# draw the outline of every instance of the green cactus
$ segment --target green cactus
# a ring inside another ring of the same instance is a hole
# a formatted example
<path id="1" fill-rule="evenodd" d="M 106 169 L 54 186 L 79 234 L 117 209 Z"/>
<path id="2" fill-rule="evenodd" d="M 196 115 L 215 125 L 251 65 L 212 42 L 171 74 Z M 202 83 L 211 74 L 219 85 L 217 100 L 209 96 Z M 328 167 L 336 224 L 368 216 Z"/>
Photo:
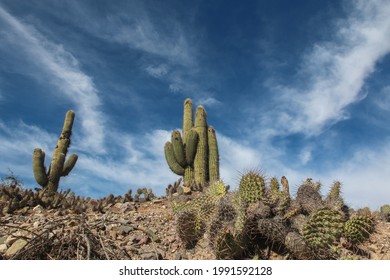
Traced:
<path id="1" fill-rule="evenodd" d="M 215 130 L 212 126 L 208 126 L 208 136 L 209 156 L 209 181 L 212 182 L 218 180 L 219 180 L 219 158 L 218 145 Z"/>
<path id="2" fill-rule="evenodd" d="M 265 192 L 265 182 L 264 178 L 259 172 L 253 171 L 249 171 L 242 176 L 239 185 L 239 191 L 238 189 L 239 194 L 243 199 L 246 202 L 253 202 L 257 201 L 261 199 Z"/>
<path id="3" fill-rule="evenodd" d="M 328 194 L 327 198 L 332 199 L 336 199 L 340 198 L 341 192 L 341 182 L 339 181 L 334 181 L 334 182 L 331 188 L 329 193 Z"/>
<path id="4" fill-rule="evenodd" d="M 199 140 L 195 156 L 194 168 L 195 176 L 195 182 L 203 186 L 209 180 L 208 163 L 208 147 L 207 124 L 207 117 L 206 112 L 203 106 L 199 105 L 196 109 L 195 122 L 195 129 L 199 136 Z"/>
<path id="5" fill-rule="evenodd" d="M 205 186 L 207 182 L 210 182 L 219 180 L 219 158 L 217 141 L 214 128 L 207 126 L 207 119 L 205 110 L 201 105 L 197 107 L 195 115 L 195 124 L 193 120 L 192 103 L 191 99 L 186 99 L 184 103 L 183 122 L 182 136 L 178 130 L 172 133 L 171 141 L 166 143 L 164 149 L 166 160 L 170 169 L 176 174 L 184 177 L 184 185 L 189 186 L 193 185 L 198 186 Z"/>
<path id="6" fill-rule="evenodd" d="M 52 158 L 51 164 L 47 173 L 44 163 L 45 154 L 40 148 L 36 148 L 33 153 L 33 171 L 35 179 L 39 185 L 40 185 L 45 189 L 50 192 L 56 192 L 58 188 L 60 177 L 68 175 L 75 165 L 77 161 L 78 157 L 76 154 L 72 154 L 66 162 L 65 160 L 71 140 L 72 128 L 74 120 L 75 114 L 71 109 L 66 114 L 63 128 Z"/>
<path id="7" fill-rule="evenodd" d="M 324 201 L 326 206 L 339 211 L 345 215 L 346 217 L 349 215 L 348 211 L 348 207 L 346 206 L 342 197 L 341 196 L 341 183 L 338 181 L 334 181 L 327 196 L 326 196 Z"/>
<path id="8" fill-rule="evenodd" d="M 375 228 L 375 224 L 374 220 L 371 216 L 365 215 L 357 215 L 357 216 L 350 218 L 345 224 L 344 229 L 344 233 L 347 240 L 354 244 L 363 242 L 364 241 L 368 239 L 370 235 L 374 230 Z"/>
<path id="9" fill-rule="evenodd" d="M 177 230 L 180 234 L 182 240 L 187 244 L 191 244 L 197 241 L 204 232 L 207 224 L 209 224 L 212 218 L 215 214 L 218 208 L 219 202 L 225 195 L 227 191 L 227 189 L 223 182 L 219 180 L 210 185 L 200 196 L 192 200 L 187 204 L 182 203 L 173 205 L 174 211 L 178 218 L 177 223 Z M 189 239 L 193 239 L 197 239 L 192 241 Z M 187 219 L 184 217 L 188 215 Z M 186 234 L 191 236 L 185 236 Z"/>
<path id="10" fill-rule="evenodd" d="M 234 234 L 235 229 L 230 226 L 225 226 L 222 230 L 217 233 L 214 244 L 213 249 L 216 259 L 222 260 L 237 259 L 242 259 L 245 249 L 245 245 L 243 240 L 241 236 Z"/>
<path id="11" fill-rule="evenodd" d="M 333 253 L 334 253 L 333 249 L 336 244 L 341 236 L 343 232 L 344 226 L 343 216 L 337 211 L 325 207 L 317 210 L 311 214 L 306 222 L 303 227 L 303 237 L 306 243 L 315 253 L 317 257 L 325 259 L 330 258 L 334 258 Z"/>
<path id="12" fill-rule="evenodd" d="M 380 207 L 380 212 L 382 216 L 385 220 L 390 221 L 390 205 L 387 204 Z"/>
<path id="13" fill-rule="evenodd" d="M 193 247 L 197 242 L 197 241 L 201 239 L 205 231 L 205 224 L 203 220 L 199 219 L 198 215 L 189 209 L 180 212 L 177 216 L 176 227 L 178 234 L 180 238 L 184 243 L 188 247 Z"/>

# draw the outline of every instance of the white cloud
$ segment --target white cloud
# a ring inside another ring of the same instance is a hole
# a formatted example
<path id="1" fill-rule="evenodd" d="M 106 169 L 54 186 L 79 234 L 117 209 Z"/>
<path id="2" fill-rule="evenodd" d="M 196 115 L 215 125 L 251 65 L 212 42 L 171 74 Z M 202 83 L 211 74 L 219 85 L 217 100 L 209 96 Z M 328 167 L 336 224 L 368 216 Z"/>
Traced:
<path id="1" fill-rule="evenodd" d="M 38 78 L 44 79 L 53 84 L 60 91 L 56 93 L 66 97 L 76 106 L 76 118 L 80 117 L 84 134 L 84 138 L 82 142 L 85 147 L 93 147 L 95 151 L 103 151 L 103 143 L 104 139 L 103 120 L 102 114 L 98 109 L 100 102 L 97 90 L 91 78 L 80 70 L 79 62 L 72 54 L 65 50 L 63 46 L 51 42 L 41 34 L 34 27 L 19 20 L 0 7 L 0 20 L 4 22 L 7 29 L 7 37 L 12 47 L 25 54 L 29 61 L 37 65 L 44 74 Z"/>
<path id="2" fill-rule="evenodd" d="M 33 179 L 32 164 L 32 155 L 35 148 L 40 148 L 45 152 L 46 156 L 45 161 L 48 167 L 52 156 L 52 152 L 55 147 L 58 135 L 57 136 L 50 134 L 36 126 L 27 125 L 23 122 L 5 124 L 4 122 L 0 121 L 0 169 L 0 173 L 7 173 L 8 168 L 18 176 L 23 174 L 23 180 L 32 181 Z"/>
<path id="3" fill-rule="evenodd" d="M 170 132 L 163 130 L 155 130 L 153 132 L 135 136 L 123 134 L 119 134 L 113 135 L 112 142 L 116 149 L 121 150 L 121 156 L 113 158 L 107 156 L 103 157 L 82 155 L 79 160 L 78 165 L 78 170 L 85 174 L 89 174 L 88 178 L 95 178 L 97 182 L 101 179 L 107 180 L 115 185 L 116 190 L 108 189 L 105 190 L 106 193 L 115 192 L 123 193 L 128 189 L 130 185 L 134 187 L 151 187 L 157 195 L 163 195 L 168 184 L 173 182 L 180 177 L 171 172 L 165 161 L 164 152 L 164 146 L 166 141 L 170 140 Z M 93 185 L 93 182 L 88 182 L 89 186 Z"/>
<path id="4" fill-rule="evenodd" d="M 164 76 L 168 73 L 168 69 L 167 65 L 163 64 L 159 64 L 161 65 L 154 66 L 150 65 L 145 68 L 145 71 L 151 76 L 156 78 L 160 78 Z"/>
<path id="5" fill-rule="evenodd" d="M 388 144 L 375 150 L 362 149 L 354 154 L 351 159 L 338 169 L 326 174 L 328 178 L 332 178 L 339 179 L 343 184 L 343 193 L 346 201 L 355 208 L 370 206 L 374 210 L 378 210 L 380 206 L 389 203 L 390 191 L 389 183 L 390 181 L 390 144 Z"/>
<path id="6" fill-rule="evenodd" d="M 204 98 L 200 98 L 197 102 L 199 104 L 206 106 L 211 106 L 209 107 L 219 105 L 222 103 L 220 101 L 215 98 L 211 97 L 202 97 Z"/>
<path id="7" fill-rule="evenodd" d="M 158 26 L 152 23 L 150 19 L 145 15 L 137 19 L 133 22 L 127 22 L 127 24 L 122 24 L 112 17 L 111 22 L 115 25 L 116 31 L 115 33 L 107 34 L 108 37 L 117 42 L 126 44 L 130 47 L 154 55 L 165 58 L 170 62 L 181 65 L 190 65 L 194 62 L 190 53 L 190 47 L 179 25 L 171 24 L 169 33 L 159 31 Z"/>
<path id="8" fill-rule="evenodd" d="M 349 117 L 346 108 L 351 104 L 364 98 L 367 93 L 361 91 L 368 76 L 374 72 L 376 63 L 390 52 L 390 16 L 390 2 L 383 0 L 371 0 L 369 1 L 352 1 L 350 14 L 347 19 L 338 23 L 333 41 L 315 44 L 311 52 L 304 57 L 300 74 L 304 81 L 305 87 L 284 85 L 275 85 L 270 89 L 277 92 L 275 101 L 278 111 L 277 115 L 271 112 L 272 116 L 264 119 L 265 123 L 274 122 L 281 128 L 278 133 L 291 133 L 302 132 L 309 135 L 317 134 L 321 132 L 325 126 L 339 121 Z"/>
<path id="9" fill-rule="evenodd" d="M 312 152 L 311 147 L 307 147 L 305 148 L 300 152 L 299 157 L 300 160 L 302 165 L 305 165 L 311 160 L 312 156 Z"/>
<path id="10" fill-rule="evenodd" d="M 237 188 L 240 176 L 245 170 L 259 169 L 260 171 L 263 158 L 259 152 L 244 143 L 240 143 L 233 139 L 217 132 L 217 136 L 220 158 L 220 175 L 224 182 L 230 185 L 232 189 Z"/>
<path id="11" fill-rule="evenodd" d="M 376 97 L 375 101 L 374 101 L 377 106 L 381 109 L 386 111 L 390 111 L 390 85 L 389 85 L 382 88 Z"/>

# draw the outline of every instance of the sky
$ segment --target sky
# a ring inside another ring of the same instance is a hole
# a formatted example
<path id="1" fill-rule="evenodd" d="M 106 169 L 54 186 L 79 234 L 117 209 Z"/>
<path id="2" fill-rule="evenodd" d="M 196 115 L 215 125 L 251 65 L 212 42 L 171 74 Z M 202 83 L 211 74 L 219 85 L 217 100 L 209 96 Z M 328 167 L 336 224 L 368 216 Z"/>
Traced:
<path id="1" fill-rule="evenodd" d="M 78 153 L 79 160 L 69 176 L 61 178 L 60 188 L 73 190 L 76 194 L 98 198 L 111 194 L 122 195 L 129 189 L 151 187 L 156 195 L 164 195 L 166 186 L 180 178 L 169 170 L 164 157 L 164 145 L 173 130 L 182 128 L 183 100 L 191 98 L 195 106 L 202 104 L 207 111 L 208 123 L 216 129 L 220 156 L 221 179 L 233 189 L 237 189 L 241 174 L 248 170 L 260 170 L 269 178 L 287 176 L 292 194 L 307 177 L 323 183 L 321 191 L 325 196 L 334 180 L 342 182 L 342 194 L 346 203 L 353 208 L 369 207 L 374 210 L 390 202 L 390 58 L 390 1 L 384 0 L 301 0 L 247 1 L 215 0 L 119 1 L 0 0 L 0 176 L 5 177 L 12 172 L 29 188 L 37 187 L 31 167 L 33 149 L 40 147 L 45 151 L 48 166 L 62 127 L 66 111 L 72 109 L 76 114 L 69 154 Z"/>

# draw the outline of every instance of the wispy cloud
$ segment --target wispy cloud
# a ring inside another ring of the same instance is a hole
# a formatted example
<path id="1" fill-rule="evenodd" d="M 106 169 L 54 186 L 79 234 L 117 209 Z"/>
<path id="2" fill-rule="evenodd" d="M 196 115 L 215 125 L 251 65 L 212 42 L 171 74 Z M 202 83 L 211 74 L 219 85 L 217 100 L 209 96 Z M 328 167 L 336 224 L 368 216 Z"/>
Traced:
<path id="1" fill-rule="evenodd" d="M 376 63 L 390 52 L 390 43 L 388 39 L 390 35 L 390 2 L 379 0 L 369 1 L 352 1 L 348 8 L 349 14 L 348 18 L 337 23 L 334 37 L 329 41 L 315 44 L 310 52 L 304 56 L 299 75 L 303 81 L 304 85 L 271 85 L 271 90 L 275 92 L 275 103 L 277 114 L 271 112 L 263 120 L 266 124 L 273 123 L 280 128 L 275 134 L 286 134 L 300 132 L 310 135 L 315 135 L 321 132 L 326 126 L 344 119 L 348 117 L 347 106 L 361 100 L 366 96 L 363 87 L 367 77 L 374 72 Z"/>
<path id="2" fill-rule="evenodd" d="M 94 147 L 96 151 L 102 151 L 104 138 L 102 117 L 99 111 L 100 101 L 97 90 L 91 77 L 80 70 L 80 66 L 78 60 L 69 52 L 65 50 L 63 46 L 52 42 L 43 36 L 38 30 L 13 16 L 0 6 L 0 19 L 5 25 L 7 32 L 9 43 L 21 53 L 24 53 L 31 63 L 35 64 L 44 75 L 38 77 L 47 80 L 55 86 L 61 96 L 66 96 L 76 107 L 78 117 L 80 117 L 85 137 L 82 142 L 86 147 Z"/>
<path id="3" fill-rule="evenodd" d="M 157 195 L 161 195 L 165 194 L 165 189 L 168 183 L 177 180 L 178 176 L 172 173 L 169 169 L 165 161 L 163 150 L 166 141 L 170 140 L 170 132 L 163 130 L 156 130 L 134 137 L 128 134 L 115 134 L 121 138 L 111 139 L 121 152 L 121 156 L 100 158 L 86 155 L 80 158 L 77 168 L 84 174 L 92 174 L 97 183 L 102 179 L 116 184 L 115 193 L 123 193 L 130 187 L 151 187 Z M 88 182 L 87 186 L 93 186 L 95 182 Z M 101 190 L 107 193 L 114 190 L 111 189 Z"/>
<path id="4" fill-rule="evenodd" d="M 33 177 L 31 163 L 33 150 L 38 147 L 42 148 L 46 153 L 46 164 L 49 165 L 51 156 L 50 152 L 55 146 L 56 136 L 49 133 L 36 126 L 28 125 L 22 121 L 14 123 L 5 123 L 0 120 L 0 154 L 2 155 L 0 158 L 0 166 L 2 166 L 2 170 L 0 170 L 0 174 L 8 173 L 8 168 L 17 175 L 23 174 L 24 179 L 31 181 Z"/>
<path id="5" fill-rule="evenodd" d="M 220 161 L 221 177 L 226 183 L 230 184 L 232 188 L 236 188 L 238 185 L 240 174 L 246 170 L 257 169 L 261 170 L 263 157 L 258 151 L 254 149 L 249 145 L 240 142 L 236 140 L 217 132 L 218 143 L 220 154 Z"/>
<path id="6" fill-rule="evenodd" d="M 197 99 L 197 103 L 201 104 L 205 106 L 211 107 L 213 106 L 220 105 L 222 102 L 213 97 L 201 97 L 201 99 L 200 97 L 198 101 Z"/>
<path id="7" fill-rule="evenodd" d="M 356 208 L 369 206 L 373 209 L 378 209 L 380 205 L 388 204 L 388 199 L 390 196 L 390 190 L 389 186 L 390 178 L 390 145 L 388 144 L 374 150 L 363 148 L 360 150 L 355 152 L 351 159 L 345 163 L 336 170 L 329 172 L 329 174 L 324 174 L 325 178 L 333 178 L 341 180 L 343 183 L 343 192 L 344 196 L 352 206 Z"/>
<path id="8" fill-rule="evenodd" d="M 159 64 L 161 65 L 154 66 L 150 65 L 145 68 L 145 71 L 151 76 L 156 78 L 160 78 L 165 76 L 168 72 L 169 70 L 167 65 L 165 64 Z"/>
<path id="9" fill-rule="evenodd" d="M 165 59 L 174 64 L 185 65 L 190 65 L 194 63 L 193 58 L 189 52 L 190 48 L 182 30 L 179 25 L 170 23 L 172 24 L 170 31 L 168 33 L 159 31 L 157 26 L 151 22 L 151 20 L 146 16 L 139 18 L 132 22 L 129 17 L 126 17 L 126 24 L 122 24 L 117 21 L 117 16 L 115 17 L 111 17 L 110 20 L 117 29 L 117 32 L 107 35 L 113 40 L 120 43 L 126 44 L 130 47 Z"/>
<path id="10" fill-rule="evenodd" d="M 381 109 L 386 111 L 390 111 L 390 85 L 383 87 L 378 94 L 377 97 L 374 102 L 375 102 L 375 105 L 379 107 Z"/>

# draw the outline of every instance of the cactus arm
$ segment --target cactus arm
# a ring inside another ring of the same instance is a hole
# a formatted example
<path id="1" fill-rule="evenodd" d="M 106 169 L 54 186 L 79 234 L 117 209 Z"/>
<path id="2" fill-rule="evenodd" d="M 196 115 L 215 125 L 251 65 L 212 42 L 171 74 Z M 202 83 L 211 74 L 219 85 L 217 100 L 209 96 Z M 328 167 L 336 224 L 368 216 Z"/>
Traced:
<path id="1" fill-rule="evenodd" d="M 188 98 L 187 98 L 184 103 L 183 122 L 183 137 L 185 140 L 187 132 L 190 131 L 193 126 L 192 107 L 192 100 Z"/>
<path id="2" fill-rule="evenodd" d="M 196 110 L 195 121 L 195 129 L 198 134 L 199 138 L 195 159 L 194 165 L 195 171 L 195 183 L 203 185 L 208 181 L 208 148 L 207 129 L 206 112 L 203 106 L 199 105 Z"/>
<path id="3" fill-rule="evenodd" d="M 76 154 L 72 154 L 65 163 L 62 171 L 61 176 L 67 176 L 71 171 L 75 165 L 78 159 L 78 155 Z"/>
<path id="4" fill-rule="evenodd" d="M 73 122 L 74 122 L 75 115 L 74 111 L 70 110 L 66 113 L 66 115 L 62 131 L 60 139 L 61 138 L 63 137 L 69 139 L 71 135 L 72 131 Z"/>
<path id="5" fill-rule="evenodd" d="M 65 154 L 61 153 L 60 153 L 53 156 L 50 173 L 49 176 L 47 188 L 49 192 L 56 192 L 58 188 L 58 186 L 63 168 L 65 160 Z"/>
<path id="6" fill-rule="evenodd" d="M 169 167 L 175 174 L 182 176 L 184 175 L 184 169 L 176 160 L 174 154 L 173 147 L 172 143 L 168 141 L 165 145 L 164 148 L 165 157 Z"/>
<path id="7" fill-rule="evenodd" d="M 191 166 L 194 164 L 194 161 L 198 143 L 199 138 L 197 132 L 194 130 L 196 129 L 192 129 L 187 133 L 185 141 L 186 142 L 185 149 L 186 162 Z"/>
<path id="8" fill-rule="evenodd" d="M 174 156 L 178 164 L 184 168 L 187 166 L 186 162 L 184 150 L 184 146 L 183 141 L 181 135 L 179 131 L 175 130 L 174 132 L 173 130 L 171 137 L 171 141 L 173 149 Z"/>
<path id="9" fill-rule="evenodd" d="M 45 154 L 40 148 L 36 148 L 33 153 L 33 169 L 34 177 L 38 184 L 42 186 L 43 188 L 48 182 L 48 180 L 44 164 Z"/>
<path id="10" fill-rule="evenodd" d="M 218 145 L 215 131 L 213 127 L 209 125 L 208 130 L 208 135 L 209 155 L 209 178 L 210 182 L 219 180 L 219 158 Z"/>

